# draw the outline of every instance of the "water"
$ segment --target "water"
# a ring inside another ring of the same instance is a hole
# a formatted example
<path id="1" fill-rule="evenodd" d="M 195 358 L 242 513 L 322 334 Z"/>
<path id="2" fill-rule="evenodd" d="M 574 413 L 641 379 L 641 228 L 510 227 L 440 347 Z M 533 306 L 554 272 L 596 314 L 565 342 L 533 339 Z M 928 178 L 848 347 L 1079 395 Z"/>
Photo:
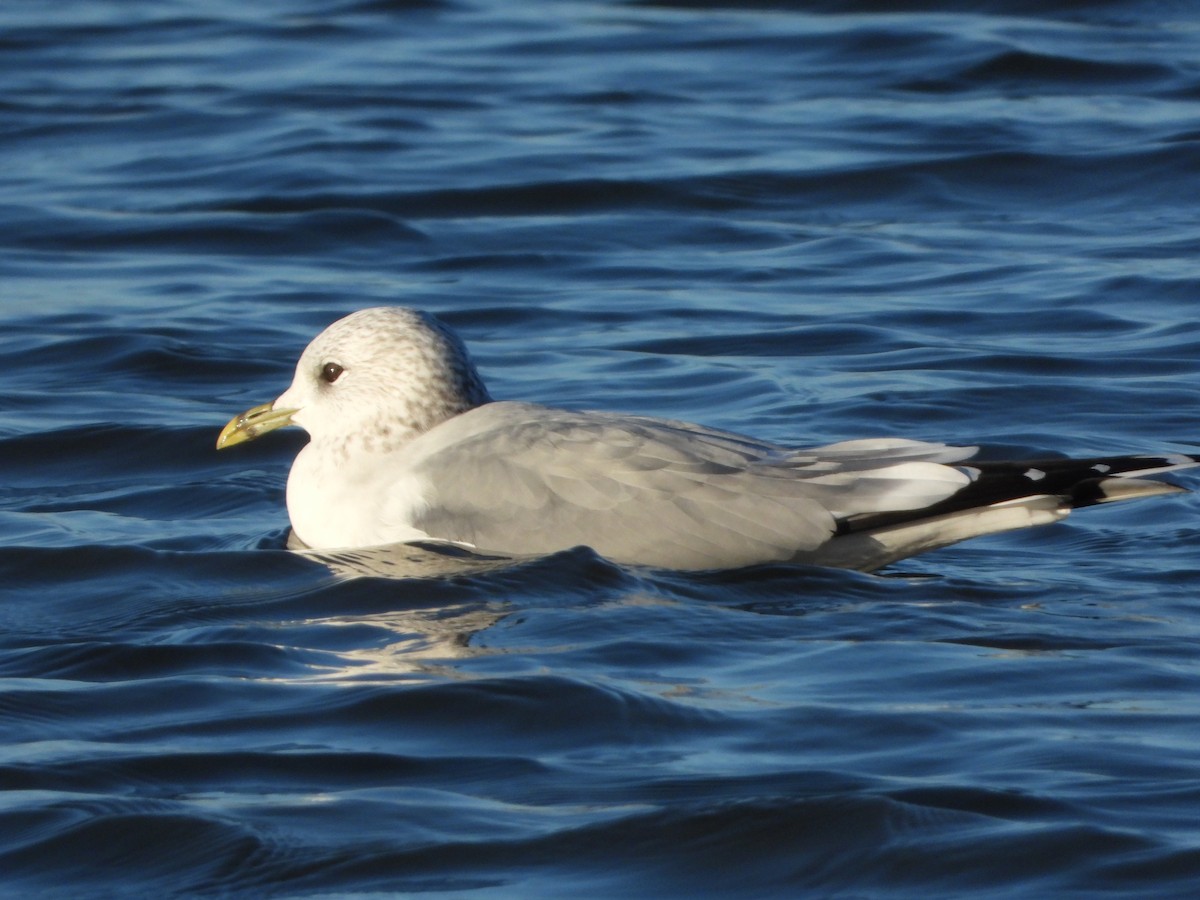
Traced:
<path id="1" fill-rule="evenodd" d="M 619 568 L 581 549 L 531 563 L 446 577 L 346 579 L 285 551 L 284 475 L 303 436 L 285 433 L 217 456 L 212 441 L 229 416 L 284 390 L 297 352 L 322 326 L 356 307 L 399 302 L 431 309 L 463 332 L 496 396 L 682 417 L 799 445 L 887 433 L 985 446 L 990 454 L 1160 451 L 1193 447 L 1200 431 L 1200 223 L 1200 76 L 1195 5 L 1169 2 L 783 3 L 318 2 L 9 2 L 0 7 L 0 278 L 0 472 L 0 885 L 9 896 L 862 897 L 1192 896 L 1200 873 L 1199 504 L 1193 495 L 1088 511 L 1055 528 L 990 538 L 901 563 L 879 577 L 787 566 L 695 575 Z"/>

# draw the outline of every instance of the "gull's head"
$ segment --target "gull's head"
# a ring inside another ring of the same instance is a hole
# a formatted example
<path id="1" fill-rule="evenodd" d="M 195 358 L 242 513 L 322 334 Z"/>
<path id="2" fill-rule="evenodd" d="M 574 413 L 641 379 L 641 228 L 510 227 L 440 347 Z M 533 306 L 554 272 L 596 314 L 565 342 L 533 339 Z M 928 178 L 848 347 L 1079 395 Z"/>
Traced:
<path id="1" fill-rule="evenodd" d="M 276 401 L 258 406 L 232 419 L 216 441 L 218 450 L 256 437 L 292 423 L 306 429 L 315 441 L 361 441 L 366 449 L 386 449 L 403 443 L 458 414 L 489 401 L 488 393 L 459 338 L 446 326 L 424 312 L 403 308 L 384 307 L 360 310 L 330 325 L 309 344 L 299 359 L 291 386 Z"/>

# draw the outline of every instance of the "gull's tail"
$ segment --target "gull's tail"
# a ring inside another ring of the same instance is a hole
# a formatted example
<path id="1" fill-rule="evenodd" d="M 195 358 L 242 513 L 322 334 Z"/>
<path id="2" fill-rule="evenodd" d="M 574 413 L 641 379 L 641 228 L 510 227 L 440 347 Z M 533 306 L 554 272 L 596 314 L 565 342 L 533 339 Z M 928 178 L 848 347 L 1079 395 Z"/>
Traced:
<path id="1" fill-rule="evenodd" d="M 944 500 L 920 509 L 861 514 L 840 520 L 837 538 L 827 544 L 817 562 L 871 571 L 894 561 L 969 538 L 1060 521 L 1073 510 L 1098 504 L 1182 492 L 1188 490 L 1169 482 L 1144 479 L 1149 476 L 1200 465 L 1200 455 L 1172 454 L 1080 459 L 1050 459 L 1013 462 L 973 462 L 956 466 L 973 478 L 968 485 Z"/>

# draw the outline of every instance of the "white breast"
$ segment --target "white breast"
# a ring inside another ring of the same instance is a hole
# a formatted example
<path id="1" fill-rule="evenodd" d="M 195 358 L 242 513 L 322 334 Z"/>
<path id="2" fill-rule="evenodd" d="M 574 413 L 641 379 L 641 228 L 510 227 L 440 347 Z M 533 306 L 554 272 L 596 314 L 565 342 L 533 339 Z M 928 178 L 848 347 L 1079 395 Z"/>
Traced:
<path id="1" fill-rule="evenodd" d="M 293 529 L 301 540 L 311 548 L 322 549 L 370 546 L 427 539 L 432 536 L 412 526 L 416 512 L 423 508 L 425 491 L 423 481 L 397 459 L 381 465 L 375 454 L 342 454 L 318 451 L 311 442 L 299 454 L 293 464 L 287 482 L 287 506 Z M 386 481 L 380 481 L 380 473 L 386 473 Z"/>

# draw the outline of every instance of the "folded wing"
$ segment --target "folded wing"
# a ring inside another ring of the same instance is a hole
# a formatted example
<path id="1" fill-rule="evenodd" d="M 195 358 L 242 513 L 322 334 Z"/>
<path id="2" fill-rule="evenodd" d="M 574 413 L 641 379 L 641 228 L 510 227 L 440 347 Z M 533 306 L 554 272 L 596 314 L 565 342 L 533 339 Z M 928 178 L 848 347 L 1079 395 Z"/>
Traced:
<path id="1" fill-rule="evenodd" d="M 838 534 L 840 520 L 853 515 L 912 509 L 940 502 L 970 484 L 970 475 L 948 463 L 970 455 L 973 450 L 897 439 L 851 442 L 803 452 L 685 423 L 601 413 L 577 413 L 512 403 L 493 403 L 460 416 L 421 438 L 412 467 L 431 486 L 414 524 L 432 536 L 498 552 L 545 553 L 585 544 L 613 561 L 676 568 L 725 568 L 773 561 L 818 558 L 819 550 Z"/>

